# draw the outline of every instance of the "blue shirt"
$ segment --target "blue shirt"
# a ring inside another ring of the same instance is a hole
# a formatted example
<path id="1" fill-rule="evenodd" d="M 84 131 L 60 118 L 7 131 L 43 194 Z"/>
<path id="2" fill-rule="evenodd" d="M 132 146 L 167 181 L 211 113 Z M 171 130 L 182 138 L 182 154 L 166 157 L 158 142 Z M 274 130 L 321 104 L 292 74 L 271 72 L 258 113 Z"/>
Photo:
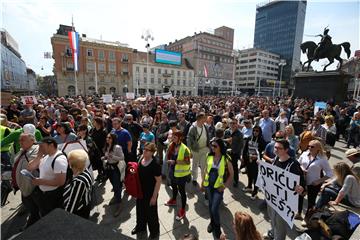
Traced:
<path id="1" fill-rule="evenodd" d="M 259 127 L 260 126 L 262 130 L 262 134 L 264 141 L 268 143 L 271 142 L 272 138 L 272 136 L 276 131 L 276 125 L 274 121 L 272 119 L 268 118 L 266 119 L 262 118 L 259 123 Z"/>
<path id="2" fill-rule="evenodd" d="M 130 140 L 131 143 L 132 139 L 130 134 L 127 129 L 122 128 L 121 130 L 116 130 L 114 129 L 110 132 L 117 135 L 117 144 L 121 146 L 124 154 L 128 154 L 127 145 Z"/>
<path id="3" fill-rule="evenodd" d="M 151 132 L 147 132 L 149 133 L 142 132 L 140 135 L 140 142 L 143 141 L 146 143 L 148 142 L 152 142 L 153 141 L 155 137 L 153 133 Z M 143 151 L 144 148 L 144 145 L 146 144 L 142 143 L 141 143 L 140 147 Z"/>
<path id="4" fill-rule="evenodd" d="M 248 138 L 252 136 L 252 128 L 249 128 L 243 127 L 241 131 L 243 133 L 243 137 L 246 138 Z"/>

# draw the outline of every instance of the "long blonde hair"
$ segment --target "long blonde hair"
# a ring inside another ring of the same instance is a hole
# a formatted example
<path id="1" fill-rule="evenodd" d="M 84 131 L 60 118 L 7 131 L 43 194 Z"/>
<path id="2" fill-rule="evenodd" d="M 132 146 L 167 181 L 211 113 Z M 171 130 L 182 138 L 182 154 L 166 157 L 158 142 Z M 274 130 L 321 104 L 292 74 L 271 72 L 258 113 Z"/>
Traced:
<path id="1" fill-rule="evenodd" d="M 320 141 L 315 139 L 316 140 L 311 140 L 309 143 L 309 145 L 312 144 L 316 146 L 318 150 L 318 151 L 317 155 L 321 155 L 319 156 L 324 157 L 328 156 L 326 154 L 326 152 L 323 145 Z"/>
<path id="2" fill-rule="evenodd" d="M 359 178 L 353 173 L 350 167 L 350 166 L 343 162 L 340 162 L 334 165 L 334 174 L 335 174 L 337 178 L 337 182 L 342 186 L 344 183 L 345 178 L 349 175 L 355 176 L 354 177 L 358 180 L 356 181 L 360 182 Z"/>

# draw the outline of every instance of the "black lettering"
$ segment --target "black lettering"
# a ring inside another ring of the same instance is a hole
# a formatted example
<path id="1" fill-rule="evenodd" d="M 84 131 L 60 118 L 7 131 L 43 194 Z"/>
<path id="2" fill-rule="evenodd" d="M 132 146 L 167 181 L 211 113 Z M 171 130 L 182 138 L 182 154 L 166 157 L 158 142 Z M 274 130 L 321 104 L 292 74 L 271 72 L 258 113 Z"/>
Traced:
<path id="1" fill-rule="evenodd" d="M 274 180 L 273 176 L 272 176 L 274 172 L 271 168 L 267 168 L 266 171 L 267 169 L 267 177 L 272 179 L 273 180 Z"/>
<path id="2" fill-rule="evenodd" d="M 276 199 L 277 201 L 277 197 L 275 195 L 271 194 L 271 201 L 274 206 L 277 206 Z"/>
<path id="3" fill-rule="evenodd" d="M 280 195 L 280 191 L 278 190 L 282 190 L 282 186 L 280 186 L 275 183 L 274 182 L 274 186 L 276 187 L 276 194 L 279 195 Z"/>
<path id="4" fill-rule="evenodd" d="M 286 178 L 286 185 L 289 190 L 294 191 L 295 191 L 296 183 L 297 185 L 296 181 L 293 182 L 293 186 L 290 186 L 289 180 L 290 182 L 289 178 Z"/>
<path id="5" fill-rule="evenodd" d="M 260 165 L 260 171 L 262 175 L 266 175 L 266 170 L 264 166 L 262 165 Z"/>
<path id="6" fill-rule="evenodd" d="M 285 202 L 282 198 L 279 202 L 279 207 L 278 205 L 279 210 L 283 211 L 284 210 Z"/>
<path id="7" fill-rule="evenodd" d="M 284 191 L 285 199 L 286 202 L 288 199 L 287 191 Z"/>
<path id="8" fill-rule="evenodd" d="M 283 186 L 285 187 L 285 185 L 284 181 L 281 180 L 285 177 L 283 171 L 280 175 L 279 173 L 279 178 L 278 182 Z"/>
<path id="9" fill-rule="evenodd" d="M 288 206 L 286 206 L 288 210 L 287 213 L 288 218 L 289 216 L 289 215 L 291 212 L 291 208 Z"/>

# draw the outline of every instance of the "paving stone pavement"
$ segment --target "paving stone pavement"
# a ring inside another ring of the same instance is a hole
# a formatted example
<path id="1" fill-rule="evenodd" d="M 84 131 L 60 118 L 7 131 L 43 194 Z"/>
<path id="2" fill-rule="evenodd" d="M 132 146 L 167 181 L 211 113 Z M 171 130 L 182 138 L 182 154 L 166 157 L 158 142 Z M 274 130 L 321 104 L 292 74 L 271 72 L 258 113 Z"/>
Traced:
<path id="1" fill-rule="evenodd" d="M 171 190 L 163 180 L 158 200 L 158 208 L 160 223 L 160 235 L 159 239 L 180 239 L 184 234 L 189 233 L 196 235 L 200 239 L 214 239 L 212 234 L 207 233 L 207 227 L 209 223 L 209 217 L 208 208 L 205 204 L 204 194 L 200 192 L 198 186 L 194 186 L 190 183 L 186 185 L 187 199 L 186 218 L 180 221 L 175 220 L 177 210 L 180 206 L 180 196 L 178 196 L 178 207 L 170 207 L 163 205 L 171 197 Z M 146 235 L 131 236 L 131 230 L 135 227 L 136 219 L 135 200 L 125 193 L 122 200 L 121 207 L 121 214 L 117 217 L 113 217 L 114 206 L 109 206 L 109 202 L 113 195 L 111 184 L 108 180 L 104 185 L 96 185 L 96 200 L 97 204 L 91 212 L 90 220 L 94 222 L 108 227 L 120 233 L 133 239 L 146 239 Z M 249 194 L 245 193 L 241 190 L 247 182 L 247 178 L 245 174 L 240 174 L 240 185 L 236 188 L 231 188 L 225 190 L 223 203 L 220 208 L 220 214 L 222 229 L 226 234 L 228 239 L 235 239 L 232 230 L 232 226 L 233 214 L 237 211 L 243 211 L 251 214 L 258 230 L 262 234 L 266 232 L 270 227 L 266 212 L 266 208 L 261 208 L 263 195 L 259 192 L 259 199 L 251 200 Z M 20 228 L 25 224 L 26 218 L 26 214 L 21 216 L 17 215 L 19 209 L 20 197 L 20 191 L 16 195 L 10 194 L 8 204 L 1 208 L 1 239 L 7 239 L 19 232 Z M 351 164 L 345 157 L 344 152 L 346 151 L 344 142 L 339 141 L 332 150 L 332 155 L 330 159 L 331 166 L 342 159 Z M 287 239 L 293 239 L 300 234 L 296 232 L 296 228 L 300 228 L 300 221 L 295 221 L 295 225 L 293 229 L 289 234 Z"/>

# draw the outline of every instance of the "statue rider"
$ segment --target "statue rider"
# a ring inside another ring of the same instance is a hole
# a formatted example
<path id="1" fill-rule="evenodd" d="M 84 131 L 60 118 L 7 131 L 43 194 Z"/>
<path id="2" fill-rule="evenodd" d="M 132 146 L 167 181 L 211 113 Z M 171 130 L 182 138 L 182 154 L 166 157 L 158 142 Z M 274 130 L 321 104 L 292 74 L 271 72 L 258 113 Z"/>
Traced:
<path id="1" fill-rule="evenodd" d="M 331 45 L 332 45 L 332 41 L 331 40 L 332 38 L 329 34 L 328 36 L 329 29 L 326 27 L 323 32 L 323 34 L 315 35 L 321 37 L 321 41 L 318 43 L 318 47 L 315 50 L 314 55 L 314 59 L 318 61 L 326 50 L 328 50 Z"/>

